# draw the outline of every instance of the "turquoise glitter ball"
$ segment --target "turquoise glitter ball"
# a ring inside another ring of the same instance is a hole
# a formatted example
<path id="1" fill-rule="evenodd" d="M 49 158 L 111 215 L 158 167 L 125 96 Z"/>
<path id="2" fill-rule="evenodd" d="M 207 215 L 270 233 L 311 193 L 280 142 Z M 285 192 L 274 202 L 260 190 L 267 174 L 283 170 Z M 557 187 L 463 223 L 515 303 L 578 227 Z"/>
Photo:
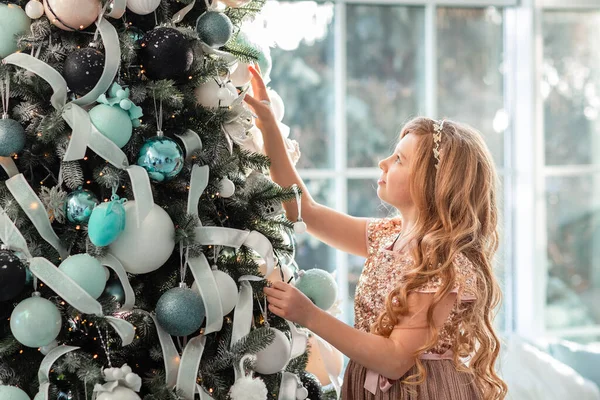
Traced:
<path id="1" fill-rule="evenodd" d="M 20 152 L 24 148 L 26 139 L 24 128 L 16 121 L 8 118 L 6 119 L 0 119 L 0 156 L 9 157 Z"/>
<path id="2" fill-rule="evenodd" d="M 216 48 L 223 46 L 231 37 L 233 33 L 233 25 L 230 19 L 223 13 L 216 11 L 207 11 L 198 18 L 196 25 L 196 30 L 201 41 L 211 47 Z"/>
<path id="3" fill-rule="evenodd" d="M 195 332 L 200 328 L 205 317 L 205 310 L 203 301 L 199 293 L 189 288 L 185 288 L 178 287 L 169 290 L 162 295 L 156 306 L 156 317 L 161 327 L 169 334 L 175 336 L 187 336 Z"/>

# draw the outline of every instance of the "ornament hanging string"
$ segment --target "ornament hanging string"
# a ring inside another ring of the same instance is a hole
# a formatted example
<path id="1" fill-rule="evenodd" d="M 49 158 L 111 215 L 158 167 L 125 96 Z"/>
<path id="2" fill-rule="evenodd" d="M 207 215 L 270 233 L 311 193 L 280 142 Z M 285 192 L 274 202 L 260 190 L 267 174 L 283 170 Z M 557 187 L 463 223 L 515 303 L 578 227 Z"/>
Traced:
<path id="1" fill-rule="evenodd" d="M 108 342 L 108 330 L 106 333 L 106 341 L 105 343 L 104 338 L 100 329 L 97 325 L 96 327 L 100 340 L 106 356 L 107 358 L 107 362 L 109 367 L 112 368 L 112 366 L 109 351 L 106 342 Z"/>
<path id="2" fill-rule="evenodd" d="M 2 119 L 7 119 L 8 115 L 10 95 L 10 78 L 7 72 L 4 82 L 0 81 L 0 96 L 2 104 L 3 110 Z"/>
<path id="3" fill-rule="evenodd" d="M 157 136 L 163 136 L 162 126 L 163 124 L 163 105 L 162 98 L 159 102 L 159 109 L 157 109 L 156 96 L 155 98 L 154 90 L 153 92 L 153 98 L 154 108 L 157 124 Z"/>

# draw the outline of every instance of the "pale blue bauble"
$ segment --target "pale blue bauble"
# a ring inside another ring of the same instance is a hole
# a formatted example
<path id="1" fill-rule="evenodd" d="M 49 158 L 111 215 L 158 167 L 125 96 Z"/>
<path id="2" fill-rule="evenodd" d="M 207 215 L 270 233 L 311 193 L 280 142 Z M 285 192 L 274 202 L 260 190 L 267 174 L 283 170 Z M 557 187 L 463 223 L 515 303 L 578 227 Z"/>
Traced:
<path id="1" fill-rule="evenodd" d="M 0 156 L 5 157 L 9 157 L 20 152 L 25 146 L 26 137 L 24 128 L 16 121 L 12 119 L 0 119 Z"/>
<path id="2" fill-rule="evenodd" d="M 198 18 L 196 24 L 196 30 L 201 41 L 211 47 L 216 48 L 223 46 L 231 37 L 233 33 L 233 25 L 228 16 L 221 12 L 215 11 L 207 11 Z"/>
<path id="3" fill-rule="evenodd" d="M 14 4 L 0 4 L 0 58 L 3 58 L 17 51 L 18 49 L 16 35 L 25 33 L 30 27 L 31 21 L 22 8 Z"/>
<path id="4" fill-rule="evenodd" d="M 108 245 L 118 238 L 125 228 L 126 218 L 125 211 L 121 200 L 114 200 L 109 202 L 105 202 L 94 208 L 88 223 L 88 235 L 92 243 L 96 246 L 103 247 Z"/>
<path id="5" fill-rule="evenodd" d="M 87 254 L 78 254 L 76 255 L 70 256 L 60 264 L 59 269 L 68 276 L 93 298 L 96 299 L 101 295 L 104 290 L 106 283 L 106 274 L 104 269 L 100 262 L 95 258 Z"/>
<path id="6" fill-rule="evenodd" d="M 89 115 L 92 123 L 98 131 L 115 143 L 118 147 L 122 148 L 128 143 L 131 138 L 133 130 L 133 125 L 129 113 L 118 106 L 111 106 L 104 104 L 100 104 L 89 110 Z"/>
<path id="7" fill-rule="evenodd" d="M 10 328 L 13 335 L 21 344 L 29 347 L 36 348 L 44 346 L 55 340 L 60 332 L 61 328 L 61 315 L 57 307 L 50 301 L 39 296 L 35 296 L 24 300 L 15 307 L 10 318 Z"/>
<path id="8" fill-rule="evenodd" d="M 160 298 L 156 306 L 156 317 L 161 327 L 168 333 L 173 336 L 187 336 L 195 332 L 200 328 L 205 317 L 204 303 L 199 293 L 189 288 L 178 288 L 171 289 L 163 294 Z"/>
<path id="9" fill-rule="evenodd" d="M 94 193 L 86 189 L 78 189 L 68 194 L 65 205 L 65 214 L 69 222 L 76 223 L 76 224 L 85 223 L 89 220 L 93 210 L 99 203 L 99 201 L 94 194 Z"/>
<path id="10" fill-rule="evenodd" d="M 14 386 L 8 386 L 0 385 L 0 399 L 5 400 L 30 400 L 29 395 L 21 389 Z"/>
<path id="11" fill-rule="evenodd" d="M 320 308 L 324 310 L 330 309 L 336 301 L 338 291 L 336 282 L 329 272 L 319 269 L 309 269 L 311 270 L 304 271 L 304 273 L 297 281 L 295 286 L 310 299 Z"/>
<path id="12" fill-rule="evenodd" d="M 171 138 L 163 136 L 155 136 L 145 141 L 140 150 L 138 155 L 137 164 L 146 169 L 151 179 L 157 182 L 167 181 L 177 176 L 182 170 L 184 163 L 184 153 L 180 145 Z"/>

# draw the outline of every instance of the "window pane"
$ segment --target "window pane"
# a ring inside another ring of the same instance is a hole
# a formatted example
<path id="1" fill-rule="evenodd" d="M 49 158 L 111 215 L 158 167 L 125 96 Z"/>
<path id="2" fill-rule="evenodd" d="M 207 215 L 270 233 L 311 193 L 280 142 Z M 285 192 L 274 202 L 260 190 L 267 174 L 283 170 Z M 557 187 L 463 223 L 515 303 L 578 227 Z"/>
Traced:
<path id="1" fill-rule="evenodd" d="M 321 242 L 309 234 L 296 235 L 297 245 L 296 261 L 300 269 L 306 270 L 316 268 L 323 269 L 331 272 L 336 269 L 335 258 L 335 250 L 331 247 Z M 310 194 L 318 203 L 333 207 L 333 201 L 334 197 L 333 192 L 333 180 L 304 180 Z"/>
<path id="2" fill-rule="evenodd" d="M 424 29 L 424 7 L 389 6 L 383 5 L 359 5 L 347 4 L 347 68 L 346 97 L 348 137 L 348 163 L 350 167 L 374 167 L 383 154 L 387 154 L 397 138 L 403 123 L 409 117 L 422 111 L 424 71 L 424 55 L 423 51 Z"/>
<path id="3" fill-rule="evenodd" d="M 318 3 L 309 1 L 289 2 L 281 2 L 269 1 L 265 7 L 263 14 L 267 26 L 266 33 L 274 40 L 277 47 L 272 49 L 273 68 L 271 74 L 272 81 L 269 85 L 278 92 L 285 104 L 285 113 L 283 122 L 292 128 L 290 136 L 301 144 L 302 156 L 298 164 L 298 168 L 326 168 L 334 166 L 334 135 L 333 62 L 333 20 L 334 8 L 333 3 Z"/>
<path id="4" fill-rule="evenodd" d="M 598 114 L 600 110 L 600 42 L 598 38 L 598 27 L 600 23 L 600 12 L 587 10 L 583 12 L 547 11 L 543 15 L 544 49 L 541 89 L 544 99 L 545 153 L 547 165 L 584 164 L 600 164 L 600 137 L 598 121 Z"/>
<path id="5" fill-rule="evenodd" d="M 508 123 L 508 116 L 504 108 L 503 88 L 504 80 L 502 71 L 503 63 L 503 21 L 502 10 L 490 6 L 490 8 L 437 8 L 438 96 L 437 101 L 439 118 L 445 117 L 469 124 L 482 133 L 498 165 L 503 165 L 503 135 Z"/>
<path id="6" fill-rule="evenodd" d="M 548 243 L 547 249 L 548 271 L 546 321 L 546 326 L 551 329 L 568 328 L 596 324 L 600 324 L 600 310 L 597 306 L 600 301 L 600 231 L 600 174 L 578 177 L 548 177 L 546 181 L 547 187 L 546 197 L 547 211 Z"/>

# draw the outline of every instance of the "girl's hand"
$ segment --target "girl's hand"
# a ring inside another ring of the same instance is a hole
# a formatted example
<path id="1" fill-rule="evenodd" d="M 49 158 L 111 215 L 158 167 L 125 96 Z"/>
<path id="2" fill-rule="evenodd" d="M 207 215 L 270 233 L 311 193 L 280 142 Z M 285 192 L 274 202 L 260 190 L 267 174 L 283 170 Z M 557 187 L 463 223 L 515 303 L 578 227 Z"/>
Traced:
<path id="1" fill-rule="evenodd" d="M 264 288 L 264 292 L 267 297 L 268 304 L 268 309 L 276 315 L 280 317 L 308 328 L 311 321 L 317 314 L 320 310 L 309 298 L 293 286 L 281 281 L 275 281 L 271 287 Z"/>
<path id="2" fill-rule="evenodd" d="M 257 117 L 256 125 L 264 134 L 264 128 L 270 124 L 276 125 L 277 123 L 271 108 L 271 102 L 265 85 L 259 71 L 254 66 L 249 66 L 248 68 L 253 77 L 251 81 L 254 97 L 247 94 L 244 99 L 246 103 L 250 106 Z"/>

